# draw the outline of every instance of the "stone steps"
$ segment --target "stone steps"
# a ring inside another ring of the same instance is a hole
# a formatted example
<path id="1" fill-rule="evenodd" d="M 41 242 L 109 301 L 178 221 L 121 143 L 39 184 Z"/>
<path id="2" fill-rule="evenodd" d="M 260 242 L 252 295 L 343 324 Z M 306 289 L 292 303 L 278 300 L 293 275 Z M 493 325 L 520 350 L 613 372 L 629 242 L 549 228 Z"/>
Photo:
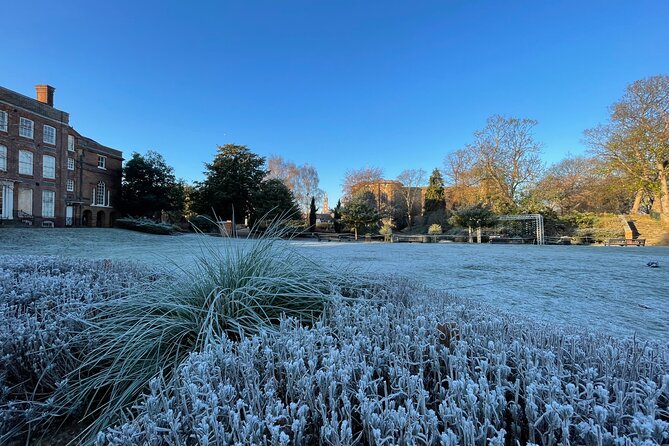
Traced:
<path id="1" fill-rule="evenodd" d="M 632 222 L 638 233 L 638 238 L 646 239 L 646 243 L 649 245 L 669 244 L 669 222 L 663 222 L 659 220 L 655 220 L 646 215 L 628 215 L 628 220 Z"/>

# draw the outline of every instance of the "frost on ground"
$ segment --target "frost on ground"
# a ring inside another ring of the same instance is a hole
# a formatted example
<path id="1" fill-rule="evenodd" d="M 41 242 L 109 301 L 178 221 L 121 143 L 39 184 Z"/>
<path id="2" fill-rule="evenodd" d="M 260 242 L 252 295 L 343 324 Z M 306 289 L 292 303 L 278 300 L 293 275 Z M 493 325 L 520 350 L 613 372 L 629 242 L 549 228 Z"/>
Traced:
<path id="1" fill-rule="evenodd" d="M 308 329 L 286 320 L 277 334 L 256 336 L 237 343 L 228 340 L 191 355 L 180 367 L 175 382 L 167 383 L 156 377 L 131 421 L 98 434 L 97 445 L 167 445 L 204 444 L 339 445 L 362 444 L 496 445 L 515 444 L 649 445 L 669 443 L 669 350 L 665 346 L 566 333 L 559 329 L 539 326 L 441 293 L 393 287 L 376 301 L 335 304 L 320 324 Z"/>
<path id="2" fill-rule="evenodd" d="M 62 378 L 78 366 L 78 357 L 86 345 L 72 344 L 73 337 L 81 331 L 85 305 L 102 300 L 145 277 L 146 272 L 132 265 L 98 261 L 31 256 L 0 256 L 0 436 L 12 429 L 53 410 L 47 396 L 65 384 Z"/>
<path id="3" fill-rule="evenodd" d="M 173 382 L 152 379 L 141 402 L 129 411 L 129 421 L 97 434 L 97 445 L 282 444 L 304 445 L 391 444 L 499 445 L 514 444 L 652 445 L 669 443 L 669 345 L 613 338 L 542 325 L 474 302 L 399 281 L 383 281 L 370 300 L 340 299 L 331 304 L 320 322 L 309 328 L 285 319 L 275 333 L 264 332 L 240 341 L 224 340 L 193 352 L 178 368 Z M 1 360 L 0 436 L 18 423 L 50 412 L 48 395 L 80 357 L 77 351 L 88 347 L 69 342 L 84 318 L 80 308 L 137 281 L 152 280 L 143 271 L 119 262 L 0 256 Z"/>
<path id="4" fill-rule="evenodd" d="M 536 320 L 585 327 L 615 336 L 627 336 L 669 342 L 669 306 L 667 302 L 667 272 L 669 268 L 669 247 L 620 248 L 615 247 L 543 246 L 444 244 L 411 244 L 299 242 L 291 242 L 304 254 L 325 265 L 342 264 L 363 273 L 401 276 L 479 302 Z M 188 254 L 198 243 L 198 236 L 188 235 L 175 237 L 150 235 L 116 229 L 80 228 L 50 230 L 20 229 L 3 229 L 0 238 L 0 254 L 20 253 L 74 257 L 128 259 L 152 265 L 161 265 L 173 261 L 186 266 L 193 260 Z M 660 268 L 647 268 L 646 263 L 651 260 L 659 261 Z M 221 243 L 225 240 L 213 239 Z"/>

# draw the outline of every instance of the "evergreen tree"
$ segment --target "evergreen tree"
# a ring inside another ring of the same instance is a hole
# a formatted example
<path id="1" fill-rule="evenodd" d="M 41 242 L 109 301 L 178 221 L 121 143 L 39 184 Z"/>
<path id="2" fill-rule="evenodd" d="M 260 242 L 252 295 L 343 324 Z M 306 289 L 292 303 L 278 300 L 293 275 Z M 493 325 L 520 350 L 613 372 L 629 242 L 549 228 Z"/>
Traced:
<path id="1" fill-rule="evenodd" d="M 272 220 L 277 218 L 296 219 L 300 219 L 300 212 L 292 193 L 286 185 L 279 179 L 274 178 L 264 181 L 261 185 L 260 190 L 255 193 L 253 197 L 253 221 L 260 219 Z"/>
<path id="2" fill-rule="evenodd" d="M 425 192 L 425 209 L 426 213 L 437 211 L 443 211 L 445 208 L 445 200 L 444 181 L 440 171 L 435 167 L 428 181 L 428 186 Z"/>
<path id="3" fill-rule="evenodd" d="M 253 153 L 245 146 L 228 144 L 218 147 L 218 152 L 212 163 L 207 163 L 205 173 L 207 179 L 197 184 L 197 191 L 194 195 L 192 205 L 195 211 L 204 214 L 209 214 L 213 211 L 220 219 L 231 220 L 234 213 L 236 222 L 243 222 L 245 217 L 253 215 L 253 197 L 260 192 L 263 179 L 266 174 L 264 167 L 265 159 Z"/>
<path id="4" fill-rule="evenodd" d="M 166 163 L 162 155 L 154 151 L 149 151 L 143 156 L 138 153 L 133 153 L 131 159 L 127 161 L 123 169 L 123 177 L 121 197 L 121 210 L 126 215 L 147 217 L 157 219 L 161 218 L 161 210 L 174 214 L 182 214 L 184 206 L 184 182 L 176 180 L 173 168 Z"/>
<path id="5" fill-rule="evenodd" d="M 363 227 L 378 223 L 380 216 L 374 204 L 374 198 L 372 192 L 364 191 L 364 192 L 356 194 L 346 203 L 342 210 L 342 221 L 353 228 L 356 241 L 358 238 L 358 230 Z"/>
<path id="6" fill-rule="evenodd" d="M 309 229 L 312 233 L 315 230 L 317 217 L 316 216 L 317 209 L 315 203 L 315 197 L 312 196 L 310 205 L 309 220 Z"/>
<path id="7" fill-rule="evenodd" d="M 341 202 L 339 199 L 335 208 L 334 207 L 333 216 L 333 224 L 335 233 L 340 233 L 342 228 L 341 220 L 342 216 L 342 207 Z"/>
<path id="8" fill-rule="evenodd" d="M 481 244 L 481 228 L 494 225 L 497 220 L 497 216 L 492 211 L 490 207 L 480 203 L 472 206 L 464 206 L 457 209 L 451 219 L 452 224 L 459 226 L 468 228 L 469 236 L 469 243 L 473 243 L 473 227 L 477 227 L 477 241 Z"/>

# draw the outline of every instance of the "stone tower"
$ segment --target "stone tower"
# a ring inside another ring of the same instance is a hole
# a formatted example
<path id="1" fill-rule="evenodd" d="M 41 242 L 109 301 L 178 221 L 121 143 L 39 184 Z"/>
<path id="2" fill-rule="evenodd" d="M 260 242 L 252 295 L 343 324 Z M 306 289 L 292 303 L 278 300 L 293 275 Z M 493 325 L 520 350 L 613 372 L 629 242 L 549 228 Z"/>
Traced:
<path id="1" fill-rule="evenodd" d="M 327 192 L 324 192 L 323 203 L 322 209 L 322 213 L 327 214 L 330 212 L 328 204 L 328 199 Z"/>

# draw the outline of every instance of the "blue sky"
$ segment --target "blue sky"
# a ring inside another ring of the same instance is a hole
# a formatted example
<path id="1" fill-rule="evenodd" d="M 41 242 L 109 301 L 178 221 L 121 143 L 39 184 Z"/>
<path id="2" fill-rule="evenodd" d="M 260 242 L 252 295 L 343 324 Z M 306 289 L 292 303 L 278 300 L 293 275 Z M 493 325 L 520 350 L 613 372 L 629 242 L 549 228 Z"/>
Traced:
<path id="1" fill-rule="evenodd" d="M 96 1 L 2 2 L 3 27 L 0 60 L 0 85 L 33 97 L 35 84 L 48 83 L 56 87 L 55 106 L 70 113 L 72 124 L 83 133 L 126 154 L 154 149 L 163 154 L 179 176 L 189 181 L 202 179 L 203 163 L 212 160 L 218 144 L 244 144 L 260 155 L 278 154 L 297 163 L 314 164 L 332 203 L 340 194 L 345 170 L 370 165 L 383 167 L 388 178 L 395 178 L 403 168 L 441 169 L 446 154 L 463 146 L 492 113 L 537 119 L 536 138 L 543 143 L 543 158 L 549 163 L 586 150 L 581 141 L 583 130 L 606 120 L 608 106 L 621 97 L 628 82 L 653 75 L 669 73 L 669 2 L 665 1 L 254 1 L 187 2 L 183 1 Z"/>

